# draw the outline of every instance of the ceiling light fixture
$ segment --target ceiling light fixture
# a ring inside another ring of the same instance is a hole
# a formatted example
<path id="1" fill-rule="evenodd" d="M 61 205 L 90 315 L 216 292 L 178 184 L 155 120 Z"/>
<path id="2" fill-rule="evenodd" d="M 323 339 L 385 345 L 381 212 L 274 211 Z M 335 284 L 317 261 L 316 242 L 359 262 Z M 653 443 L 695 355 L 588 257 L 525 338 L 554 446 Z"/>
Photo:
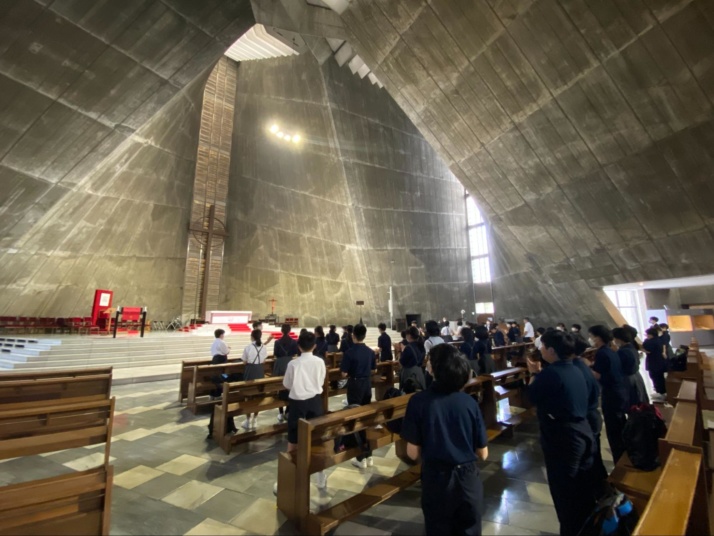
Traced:
<path id="1" fill-rule="evenodd" d="M 278 125 L 277 124 L 273 124 L 270 128 L 270 132 L 272 133 L 276 133 L 279 129 Z"/>

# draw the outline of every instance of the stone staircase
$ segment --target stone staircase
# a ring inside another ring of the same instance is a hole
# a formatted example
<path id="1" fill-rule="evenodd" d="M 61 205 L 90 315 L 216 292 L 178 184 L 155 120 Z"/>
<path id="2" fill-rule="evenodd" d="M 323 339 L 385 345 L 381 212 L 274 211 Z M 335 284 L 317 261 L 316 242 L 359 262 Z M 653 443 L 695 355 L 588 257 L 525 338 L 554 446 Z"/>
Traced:
<path id="1" fill-rule="evenodd" d="M 162 380 L 178 378 L 180 362 L 186 359 L 209 357 L 213 336 L 213 330 L 223 326 L 213 326 L 208 329 L 196 330 L 190 333 L 172 332 L 148 332 L 143 339 L 136 336 L 126 336 L 115 339 L 101 336 L 77 335 L 56 335 L 49 337 L 0 336 L 0 372 L 58 369 L 85 368 L 103 366 L 114 366 L 114 384 Z M 225 342 L 232 348 L 232 356 L 239 357 L 250 341 L 250 334 L 246 332 L 226 332 Z M 376 347 L 378 332 L 376 328 L 368 328 L 367 345 Z M 400 339 L 398 333 L 389 332 L 395 342 Z M 273 352 L 273 343 L 268 345 L 269 354 Z M 264 331 L 279 331 L 271 326 Z M 299 329 L 294 329 L 295 334 L 299 333 Z"/>

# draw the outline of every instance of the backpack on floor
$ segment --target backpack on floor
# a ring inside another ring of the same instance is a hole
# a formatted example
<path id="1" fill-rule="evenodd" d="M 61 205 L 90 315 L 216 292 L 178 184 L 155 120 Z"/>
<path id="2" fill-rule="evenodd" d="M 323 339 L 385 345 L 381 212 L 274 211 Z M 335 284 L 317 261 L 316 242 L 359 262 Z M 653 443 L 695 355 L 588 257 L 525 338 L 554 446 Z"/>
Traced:
<path id="1" fill-rule="evenodd" d="M 354 432 L 336 438 L 334 442 L 334 449 L 335 453 L 341 452 L 347 450 L 358 447 L 364 450 L 366 445 L 366 433 L 363 429 L 362 431 Z M 351 404 L 343 409 L 352 409 L 362 407 L 357 404 Z"/>
<path id="2" fill-rule="evenodd" d="M 631 501 L 622 493 L 609 486 L 608 491 L 599 499 L 594 509 L 576 536 L 627 536 L 631 535 L 639 519 L 639 515 L 635 510 Z"/>
<path id="3" fill-rule="evenodd" d="M 689 347 L 685 345 L 680 345 L 672 357 L 668 357 L 668 371 L 685 371 L 687 367 L 687 356 L 689 351 Z"/>
<path id="4" fill-rule="evenodd" d="M 651 471 L 657 468 L 660 464 L 658 448 L 658 440 L 666 435 L 667 428 L 660 412 L 653 404 L 640 404 L 632 407 L 628 413 L 628 418 L 623 430 L 623 438 L 627 454 L 633 466 L 644 471 Z"/>

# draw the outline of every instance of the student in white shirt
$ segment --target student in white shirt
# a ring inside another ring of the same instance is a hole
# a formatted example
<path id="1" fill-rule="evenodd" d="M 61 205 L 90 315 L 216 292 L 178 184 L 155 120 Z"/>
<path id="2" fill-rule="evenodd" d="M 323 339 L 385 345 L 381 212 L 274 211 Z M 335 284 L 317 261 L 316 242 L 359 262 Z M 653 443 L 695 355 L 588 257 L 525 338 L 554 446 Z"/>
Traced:
<path id="1" fill-rule="evenodd" d="M 227 357 L 230 351 L 230 347 L 224 342 L 225 332 L 223 329 L 218 329 L 214 331 L 215 339 L 211 347 L 212 364 L 221 364 L 227 362 Z"/>
<path id="2" fill-rule="evenodd" d="M 438 325 L 435 321 L 431 320 L 426 323 L 426 330 L 428 338 L 424 343 L 425 352 L 428 354 L 429 350 L 433 347 L 437 345 L 442 344 L 445 342 L 440 335 L 440 330 Z"/>
<path id="3" fill-rule="evenodd" d="M 524 329 L 523 342 L 533 342 L 535 335 L 533 326 L 528 317 L 524 317 Z"/>
<path id="4" fill-rule="evenodd" d="M 251 333 L 251 343 L 244 350 L 242 357 L 242 361 L 246 363 L 243 381 L 257 380 L 264 377 L 264 369 L 262 364 L 267 358 L 267 347 L 261 342 L 262 334 L 261 330 L 253 330 Z M 245 420 L 242 425 L 245 430 L 256 429 L 257 425 L 257 417 L 258 413 L 254 413 L 251 420 L 251 414 L 247 415 Z"/>
<path id="5" fill-rule="evenodd" d="M 298 420 L 303 419 L 310 419 L 324 415 L 322 398 L 323 386 L 326 374 L 325 361 L 312 353 L 316 346 L 314 333 L 304 332 L 298 337 L 298 346 L 302 354 L 289 363 L 283 379 L 284 388 L 289 389 L 288 409 L 288 453 L 296 450 L 298 446 Z M 327 486 L 327 477 L 322 471 L 317 474 L 317 487 L 323 489 Z M 274 487 L 274 492 L 277 493 L 278 482 Z"/>

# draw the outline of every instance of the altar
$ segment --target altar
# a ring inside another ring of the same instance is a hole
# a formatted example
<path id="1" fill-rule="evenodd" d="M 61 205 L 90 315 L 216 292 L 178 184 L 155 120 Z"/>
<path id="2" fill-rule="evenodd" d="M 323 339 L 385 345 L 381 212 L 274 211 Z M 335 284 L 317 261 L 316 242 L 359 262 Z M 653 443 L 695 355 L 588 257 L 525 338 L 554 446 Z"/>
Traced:
<path id="1" fill-rule="evenodd" d="M 208 311 L 206 317 L 207 322 L 213 324 L 247 324 L 251 321 L 252 311 Z"/>

